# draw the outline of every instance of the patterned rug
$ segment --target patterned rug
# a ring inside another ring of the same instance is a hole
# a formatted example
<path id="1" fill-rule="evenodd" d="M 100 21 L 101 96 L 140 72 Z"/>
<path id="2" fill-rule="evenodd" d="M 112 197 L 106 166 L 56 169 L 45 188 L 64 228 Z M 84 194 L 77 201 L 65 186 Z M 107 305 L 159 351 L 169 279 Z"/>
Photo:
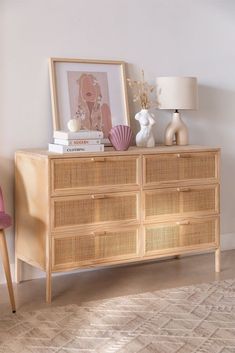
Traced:
<path id="1" fill-rule="evenodd" d="M 153 292 L 85 303 L 81 306 L 74 305 L 52 308 L 29 312 L 19 312 L 15 315 L 9 315 L 0 319 L 0 353 L 11 353 L 76 353 L 80 352 L 93 353 L 186 353 L 235 353 L 235 280 L 224 281 Z"/>

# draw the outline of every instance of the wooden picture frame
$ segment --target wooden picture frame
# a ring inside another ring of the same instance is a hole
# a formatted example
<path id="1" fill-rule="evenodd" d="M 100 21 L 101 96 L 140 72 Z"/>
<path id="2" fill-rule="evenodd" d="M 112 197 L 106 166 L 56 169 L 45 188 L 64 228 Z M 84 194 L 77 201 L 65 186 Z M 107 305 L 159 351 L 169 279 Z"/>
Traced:
<path id="1" fill-rule="evenodd" d="M 49 58 L 50 80 L 53 123 L 53 130 L 61 130 L 68 131 L 67 122 L 71 119 L 75 117 L 79 118 L 82 122 L 82 129 L 89 130 L 102 130 L 104 133 L 104 143 L 109 142 L 108 138 L 108 132 L 111 127 L 118 125 L 130 125 L 127 95 L 127 90 L 125 68 L 125 62 L 121 61 L 90 60 L 80 59 L 58 58 Z"/>

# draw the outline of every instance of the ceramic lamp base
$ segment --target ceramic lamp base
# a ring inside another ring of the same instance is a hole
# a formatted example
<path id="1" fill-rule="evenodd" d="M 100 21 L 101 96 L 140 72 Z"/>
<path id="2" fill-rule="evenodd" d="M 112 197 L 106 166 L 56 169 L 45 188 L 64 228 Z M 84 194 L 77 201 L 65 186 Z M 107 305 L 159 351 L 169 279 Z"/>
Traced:
<path id="1" fill-rule="evenodd" d="M 165 145 L 170 146 L 174 144 L 174 142 L 178 145 L 188 145 L 189 138 L 188 137 L 188 131 L 187 127 L 180 117 L 180 113 L 176 112 L 174 114 L 173 112 L 173 117 L 171 122 L 167 127 L 166 131 L 165 132 Z"/>

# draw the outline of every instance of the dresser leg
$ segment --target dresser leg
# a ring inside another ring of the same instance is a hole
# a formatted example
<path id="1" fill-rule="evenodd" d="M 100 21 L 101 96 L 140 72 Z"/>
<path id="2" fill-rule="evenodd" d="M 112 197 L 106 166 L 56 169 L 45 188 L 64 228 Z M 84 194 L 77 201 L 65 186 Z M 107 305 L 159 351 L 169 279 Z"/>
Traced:
<path id="1" fill-rule="evenodd" d="M 221 252 L 220 248 L 217 248 L 215 252 L 215 272 L 220 272 L 221 264 Z"/>
<path id="2" fill-rule="evenodd" d="M 52 280 L 51 271 L 47 271 L 46 274 L 46 301 L 49 305 L 51 303 L 52 287 Z"/>

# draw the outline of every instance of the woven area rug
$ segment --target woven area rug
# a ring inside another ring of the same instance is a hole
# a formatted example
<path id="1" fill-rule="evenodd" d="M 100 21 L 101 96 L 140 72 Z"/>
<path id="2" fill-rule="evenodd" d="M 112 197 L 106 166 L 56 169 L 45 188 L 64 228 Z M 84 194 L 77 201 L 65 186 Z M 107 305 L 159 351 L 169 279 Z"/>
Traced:
<path id="1" fill-rule="evenodd" d="M 95 352 L 102 353 L 187 353 L 197 352 L 206 353 L 235 353 L 235 280 L 224 281 L 134 295 L 85 303 L 81 306 L 73 305 L 46 309 L 30 312 L 20 312 L 15 315 L 9 315 L 0 319 L 0 353 L 10 353 L 14 352 L 31 353 L 75 353 L 82 352 L 91 353 Z"/>

